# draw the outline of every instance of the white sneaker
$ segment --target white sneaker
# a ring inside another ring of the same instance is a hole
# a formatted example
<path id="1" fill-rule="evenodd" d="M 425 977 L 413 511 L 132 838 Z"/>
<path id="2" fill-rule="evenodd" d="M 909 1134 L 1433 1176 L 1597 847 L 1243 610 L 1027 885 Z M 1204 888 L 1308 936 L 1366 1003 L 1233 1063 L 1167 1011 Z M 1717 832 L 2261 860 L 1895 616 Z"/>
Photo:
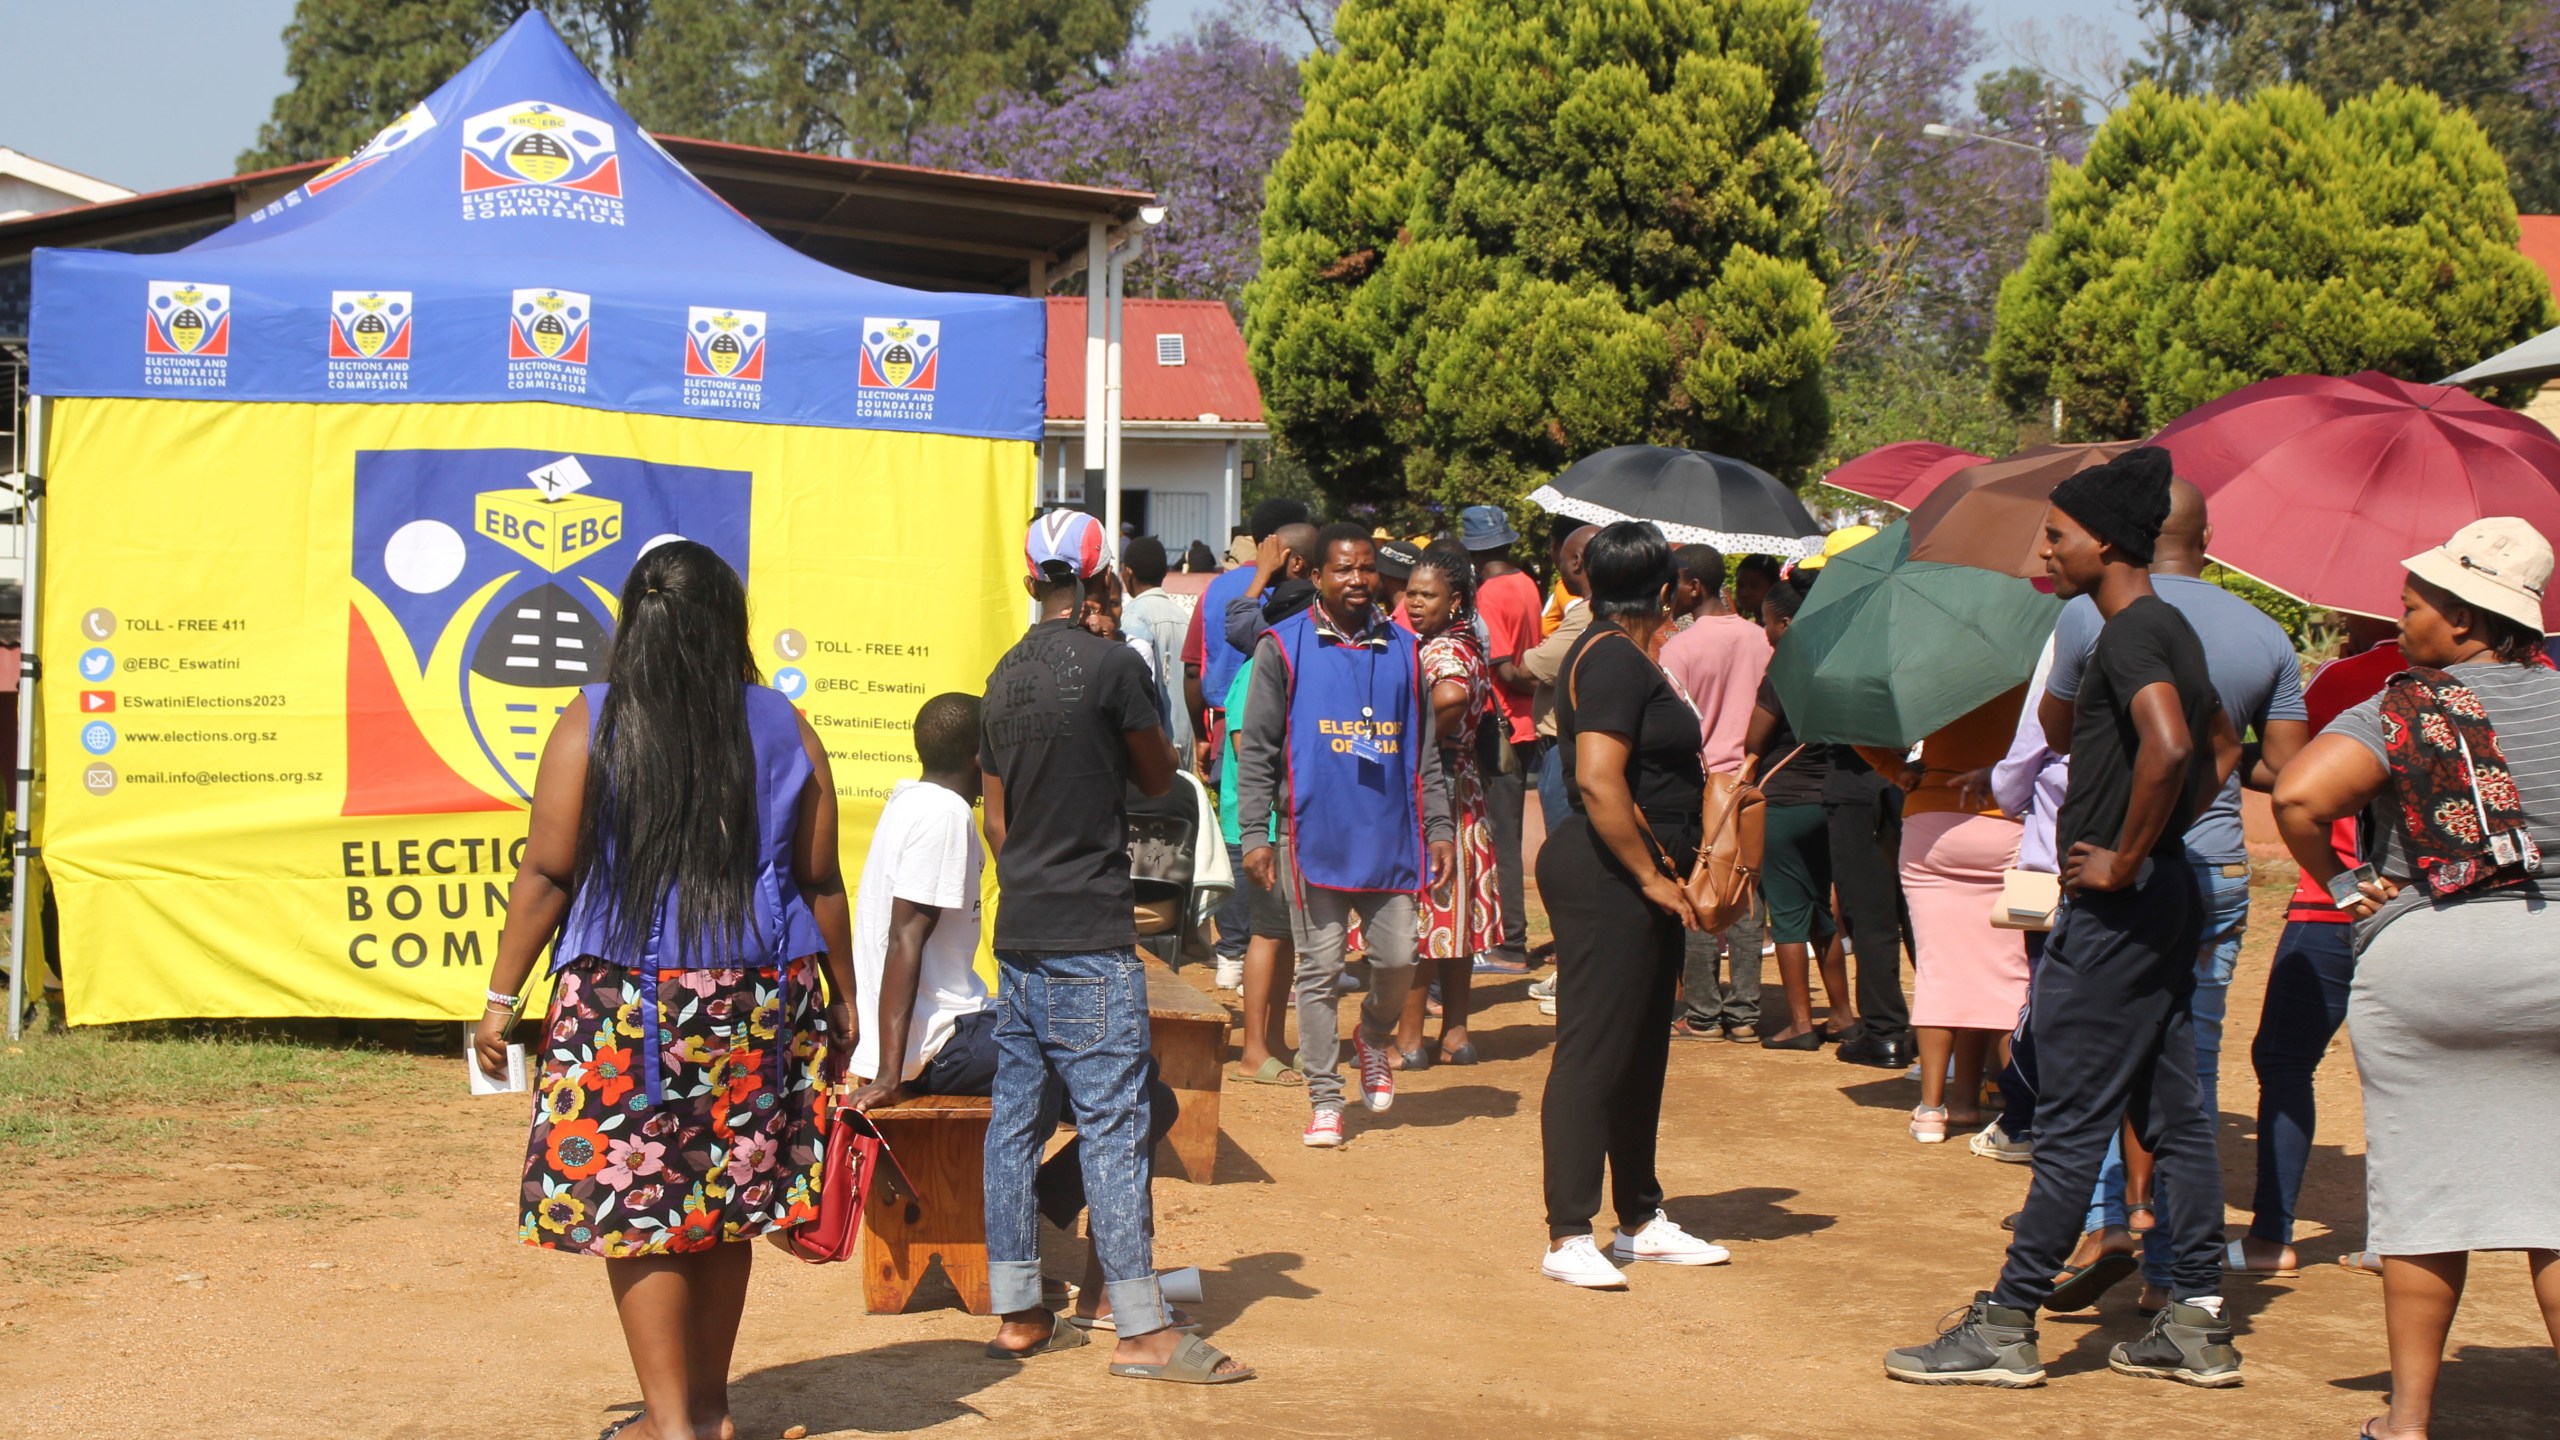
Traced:
<path id="1" fill-rule="evenodd" d="M 1611 1253 L 1616 1259 L 1627 1262 L 1649 1262 L 1694 1266 L 1719 1265 L 1730 1261 L 1730 1252 L 1723 1247 L 1689 1234 L 1658 1211 L 1639 1231 L 1631 1235 L 1621 1230 L 1615 1232 Z"/>
<path id="2" fill-rule="evenodd" d="M 1557 1014 L 1557 1000 L 1555 996 L 1550 995 L 1536 1000 L 1537 1008 L 1542 1015 L 1552 1017 Z"/>
<path id="3" fill-rule="evenodd" d="M 1354 1041 L 1359 1067 L 1363 1103 L 1374 1114 L 1390 1110 L 1394 1100 L 1394 1071 L 1390 1067 L 1386 1050 L 1369 1046 L 1355 1031 Z"/>
<path id="4" fill-rule="evenodd" d="M 1527 993 L 1531 998 L 1539 1000 L 1551 1000 L 1556 993 L 1557 977 L 1552 973 L 1547 976 L 1530 984 L 1527 988 Z"/>
<path id="5" fill-rule="evenodd" d="M 1600 1289 L 1626 1289 L 1627 1283 L 1621 1271 L 1601 1254 L 1589 1235 L 1571 1237 L 1562 1246 L 1544 1251 L 1540 1264 L 1540 1273 L 1545 1277 L 1583 1288 Z"/>
<path id="6" fill-rule="evenodd" d="M 1218 989 L 1234 991 L 1240 990 L 1244 979 L 1244 961 L 1240 958 L 1230 959 L 1221 957 L 1216 963 L 1214 986 Z"/>
<path id="7" fill-rule="evenodd" d="M 1343 1116 L 1341 1111 L 1330 1109 L 1316 1109 L 1312 1113 L 1309 1123 L 1302 1137 L 1303 1145 L 1314 1148 L 1338 1148 L 1344 1144 Z"/>

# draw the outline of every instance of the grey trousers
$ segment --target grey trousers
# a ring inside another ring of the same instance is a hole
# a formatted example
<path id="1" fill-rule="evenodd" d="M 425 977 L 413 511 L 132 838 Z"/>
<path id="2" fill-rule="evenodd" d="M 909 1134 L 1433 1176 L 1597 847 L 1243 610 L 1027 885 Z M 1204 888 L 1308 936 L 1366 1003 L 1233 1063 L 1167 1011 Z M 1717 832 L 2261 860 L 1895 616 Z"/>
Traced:
<path id="1" fill-rule="evenodd" d="M 1339 980 L 1344 967 L 1348 918 L 1359 915 L 1370 972 L 1369 987 L 1363 996 L 1358 1027 L 1360 1038 L 1375 1049 L 1391 1046 L 1415 970 L 1417 911 L 1413 895 L 1395 892 L 1330 890 L 1305 883 L 1294 865 L 1284 864 L 1281 870 L 1288 890 L 1296 962 L 1294 997 L 1299 1029 L 1298 1065 L 1305 1077 L 1312 1109 L 1345 1109 L 1340 1072 Z"/>
<path id="2" fill-rule="evenodd" d="M 1496 855 L 1497 885 L 1502 907 L 1501 945 L 1507 949 L 1525 952 L 1527 945 L 1526 907 L 1524 885 L 1524 825 L 1526 798 L 1532 783 L 1538 752 L 1524 745 L 1516 750 L 1517 763 L 1511 772 L 1487 771 L 1484 776 L 1488 822 Z"/>
<path id="3" fill-rule="evenodd" d="M 1685 935 L 1684 1014 L 1696 1027 L 1759 1025 L 1765 921 L 1756 900 L 1750 910 L 1720 935 L 1692 932 Z M 1720 977 L 1720 948 L 1730 950 L 1730 979 Z"/>

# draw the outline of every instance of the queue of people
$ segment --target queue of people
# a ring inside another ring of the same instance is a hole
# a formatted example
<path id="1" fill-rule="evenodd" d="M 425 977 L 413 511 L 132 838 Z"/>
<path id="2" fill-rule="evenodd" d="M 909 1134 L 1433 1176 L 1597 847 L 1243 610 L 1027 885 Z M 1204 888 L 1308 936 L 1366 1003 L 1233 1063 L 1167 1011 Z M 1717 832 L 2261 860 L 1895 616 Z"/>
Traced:
<path id="1" fill-rule="evenodd" d="M 1553 975 L 1531 991 L 1556 1022 L 1540 1116 L 1549 1280 L 1623 1290 L 1631 1264 L 1725 1265 L 1731 1253 L 1668 1216 L 1656 1156 L 1672 1047 L 1712 1039 L 1917 1073 L 1909 1136 L 2031 1169 L 2001 1273 L 1930 1340 L 1885 1355 L 1894 1380 L 2022 1388 L 2045 1380 L 2038 1314 L 2088 1308 L 2139 1269 L 2148 1332 L 2111 1350 L 2115 1371 L 2216 1389 L 2241 1383 L 2227 1279 L 2298 1273 L 2291 1233 L 2316 1120 L 2310 1076 L 2344 1023 L 2367 1099 L 2367 1263 L 2383 1277 L 2393 1398 L 2365 1434 L 2421 1437 L 2471 1251 L 2525 1250 L 2536 1298 L 2560 1345 L 2560 985 L 2532 961 L 2543 855 L 2560 842 L 2560 685 L 2540 629 L 2552 547 L 2521 521 L 2483 520 L 2410 562 L 2400 625 L 2350 624 L 2352 652 L 2304 685 L 2282 630 L 2201 575 L 2210 534 L 2205 498 L 2143 448 L 2062 481 L 2044 522 L 2044 562 L 2066 606 L 2032 678 L 1898 752 L 1804 740 L 1767 673 L 1851 532 L 1798 563 L 1671 544 L 1646 521 L 1558 527 L 1551 611 L 1503 511 L 1473 507 L 1443 536 L 1399 542 L 1271 502 L 1187 617 L 1165 591 L 1167 553 L 1144 538 L 1115 558 L 1089 516 L 1045 514 L 1025 537 L 1026 586 L 1041 616 L 974 694 L 933 696 L 915 717 L 918 774 L 890 794 L 849 898 L 824 747 L 754 670 L 741 583 L 715 554 L 681 541 L 654 547 L 632 571 L 608 676 L 565 711 L 547 747 L 477 1052 L 495 1066 L 539 950 L 558 937 L 523 1186 L 527 1243 L 604 1258 L 647 1408 L 615 1428 L 638 1440 L 718 1432 L 753 1238 L 814 1219 L 827 1112 L 933 1093 L 990 1095 L 985 1197 L 994 1358 L 1014 1363 L 1111 1338 L 1113 1375 L 1213 1385 L 1254 1376 L 1166 1303 L 1153 1264 L 1152 1154 L 1177 1108 L 1151 1062 L 1127 839 L 1129 804 L 1193 780 L 1212 788 L 1236 893 L 1214 919 L 1216 983 L 1242 1000 L 1237 1082 L 1304 1089 L 1308 1147 L 1343 1147 L 1349 1108 L 1390 1112 L 1400 1073 L 1475 1062 L 1470 986 L 1530 970 L 1527 867 L 1552 928 Z M 2252 1226 L 2225 1236 L 2217 1081 L 2227 997 L 2249 913 L 2239 794 L 2267 790 L 2300 872 L 2250 1055 L 2261 1089 Z M 1710 922 L 1685 882 L 1701 853 L 1710 776 L 1755 788 L 1767 807 L 1758 902 Z M 1084 1218 L 1093 1244 L 1072 1301 L 1043 1276 L 1038 1229 Z M 974 969 L 987 860 L 998 878 L 994 988 Z M 2049 926 L 2008 910 L 2019 874 L 2050 876 Z M 1546 835 L 1526 868 L 1523 810 L 1536 792 Z M 1041 1159 L 1065 1113 L 1076 1139 Z"/>

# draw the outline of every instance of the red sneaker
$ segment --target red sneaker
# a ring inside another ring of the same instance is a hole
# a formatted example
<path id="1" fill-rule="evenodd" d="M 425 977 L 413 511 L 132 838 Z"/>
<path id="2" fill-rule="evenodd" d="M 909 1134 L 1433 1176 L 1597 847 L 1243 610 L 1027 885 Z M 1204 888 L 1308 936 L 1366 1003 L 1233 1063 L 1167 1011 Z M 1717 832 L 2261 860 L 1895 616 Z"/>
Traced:
<path id="1" fill-rule="evenodd" d="M 1339 1148 L 1344 1142 L 1342 1111 L 1330 1109 L 1316 1109 L 1301 1139 L 1306 1146 L 1316 1148 Z"/>
<path id="2" fill-rule="evenodd" d="M 1365 1105 L 1371 1112 L 1385 1112 L 1391 1108 L 1394 1098 L 1394 1073 L 1389 1064 L 1388 1051 L 1370 1046 L 1355 1033 L 1355 1049 L 1360 1069 L 1362 1098 Z"/>

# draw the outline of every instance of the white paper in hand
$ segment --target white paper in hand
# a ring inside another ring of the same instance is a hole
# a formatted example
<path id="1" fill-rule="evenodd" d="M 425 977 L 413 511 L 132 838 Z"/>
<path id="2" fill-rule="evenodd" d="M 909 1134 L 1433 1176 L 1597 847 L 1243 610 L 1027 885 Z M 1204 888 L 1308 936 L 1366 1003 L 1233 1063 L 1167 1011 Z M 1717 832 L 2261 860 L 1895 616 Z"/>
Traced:
<path id="1" fill-rule="evenodd" d="M 472 1096 L 526 1092 L 529 1088 L 526 1072 L 525 1048 L 519 1044 L 508 1044 L 506 1055 L 506 1077 L 502 1084 L 483 1071 L 471 1043 L 466 1039 L 464 1058 Z"/>

